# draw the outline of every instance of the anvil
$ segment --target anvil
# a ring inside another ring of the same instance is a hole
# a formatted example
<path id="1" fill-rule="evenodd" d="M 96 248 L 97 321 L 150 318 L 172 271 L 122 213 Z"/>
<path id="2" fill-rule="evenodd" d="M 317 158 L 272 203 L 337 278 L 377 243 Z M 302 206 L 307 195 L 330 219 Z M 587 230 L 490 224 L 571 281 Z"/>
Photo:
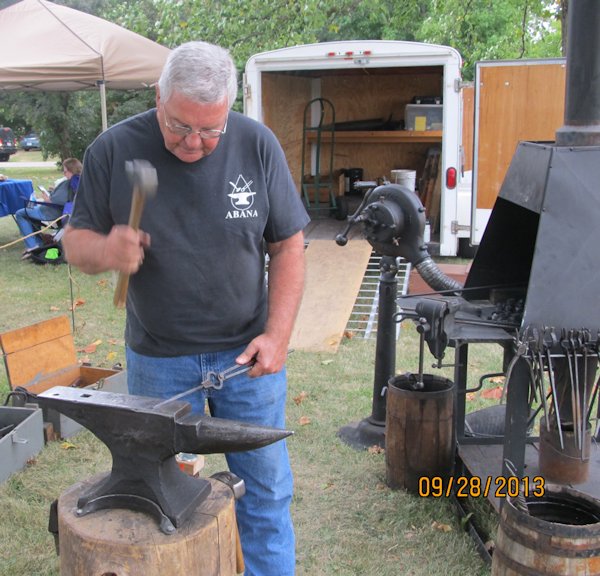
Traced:
<path id="1" fill-rule="evenodd" d="M 155 398 L 68 387 L 57 386 L 37 395 L 37 402 L 43 407 L 52 408 L 74 420 L 89 430 L 109 448 L 113 459 L 111 472 L 90 488 L 78 501 L 76 514 L 82 515 L 105 508 L 127 508 L 146 512 L 158 519 L 162 531 L 167 534 L 174 533 L 211 491 L 209 480 L 192 477 L 181 471 L 175 459 L 176 454 L 182 452 L 198 454 L 223 453 L 252 450 L 268 445 L 291 435 L 291 431 L 260 426 L 193 413 L 188 402 L 178 400 L 162 401 Z"/>

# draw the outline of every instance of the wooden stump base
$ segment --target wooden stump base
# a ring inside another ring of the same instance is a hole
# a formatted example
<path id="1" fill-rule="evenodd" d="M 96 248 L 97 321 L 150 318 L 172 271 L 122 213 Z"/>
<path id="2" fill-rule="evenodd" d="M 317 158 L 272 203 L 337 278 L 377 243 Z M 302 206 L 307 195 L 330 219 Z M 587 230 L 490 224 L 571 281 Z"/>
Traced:
<path id="1" fill-rule="evenodd" d="M 81 517 L 76 516 L 77 500 L 90 485 L 98 481 L 98 476 L 71 486 L 61 495 L 58 502 L 60 576 L 165 576 L 169 574 L 191 576 L 232 576 L 236 574 L 236 523 L 232 490 L 221 482 L 210 479 L 212 490 L 208 497 L 198 508 L 189 520 L 172 535 L 165 535 L 160 531 L 157 521 L 146 514 L 125 509 L 100 510 Z"/>

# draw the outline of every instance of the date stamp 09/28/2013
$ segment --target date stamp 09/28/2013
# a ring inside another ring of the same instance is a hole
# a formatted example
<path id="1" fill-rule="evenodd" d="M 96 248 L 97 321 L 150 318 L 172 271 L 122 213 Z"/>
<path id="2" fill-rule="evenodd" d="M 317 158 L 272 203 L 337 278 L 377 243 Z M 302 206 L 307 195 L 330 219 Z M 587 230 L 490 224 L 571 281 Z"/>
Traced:
<path id="1" fill-rule="evenodd" d="M 545 481 L 543 477 L 537 476 L 530 478 L 526 476 L 521 479 L 515 476 L 489 476 L 485 477 L 473 476 L 460 476 L 456 477 L 450 476 L 446 478 L 439 476 L 423 476 L 419 478 L 418 491 L 419 496 L 438 498 L 454 496 L 458 498 L 465 498 L 470 497 L 477 498 L 481 496 L 485 498 L 489 496 L 500 498 L 510 497 L 514 498 L 521 494 L 527 497 L 543 497 L 545 493 Z"/>

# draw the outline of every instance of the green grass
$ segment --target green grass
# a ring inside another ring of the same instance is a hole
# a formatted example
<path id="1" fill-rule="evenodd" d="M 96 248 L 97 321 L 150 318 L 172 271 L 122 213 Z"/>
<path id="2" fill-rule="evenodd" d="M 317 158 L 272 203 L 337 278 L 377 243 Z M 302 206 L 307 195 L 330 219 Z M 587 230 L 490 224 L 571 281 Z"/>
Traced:
<path id="1" fill-rule="evenodd" d="M 377 450 L 357 451 L 343 443 L 337 435 L 341 427 L 371 415 L 375 342 L 356 337 L 344 340 L 336 355 L 295 351 L 289 358 L 288 427 L 296 432 L 289 442 L 296 487 L 292 510 L 297 534 L 298 576 L 488 575 L 490 571 L 478 555 L 471 539 L 464 531 L 451 503 L 443 499 L 423 499 L 401 490 L 390 490 L 385 483 L 385 455 Z M 110 457 L 104 445 L 85 430 L 69 440 L 69 445 L 57 441 L 46 446 L 31 464 L 0 486 L 0 576 L 58 576 L 60 567 L 47 526 L 49 504 L 68 487 L 110 467 Z M 68 266 L 38 266 L 20 260 L 22 246 L 16 245 L 0 250 L 0 333 L 61 314 L 71 315 L 71 285 Z M 78 352 L 78 358 L 106 368 L 124 360 L 123 330 L 124 312 L 112 306 L 113 279 L 111 273 L 91 278 L 71 269 L 74 298 L 80 301 L 74 312 L 74 341 L 78 350 L 95 341 L 101 340 L 94 353 Z M 489 345 L 470 346 L 470 386 L 476 384 L 480 374 L 497 371 L 501 363 L 501 349 Z M 412 325 L 405 322 L 397 348 L 396 372 L 417 371 L 418 338 Z M 0 219 L 0 247 L 19 237 L 18 229 L 10 217 Z M 208 455 L 205 475 L 226 468 L 222 454 Z M 470 410 L 492 403 L 479 392 L 469 397 Z M 55 176 L 28 169 L 18 174 L 41 180 Z M 427 356 L 426 371 L 452 376 L 452 369 L 431 370 L 432 357 Z M 6 375 L 0 371 L 0 399 L 9 391 Z M 450 349 L 444 363 L 452 364 L 454 352 Z"/>
<path id="2" fill-rule="evenodd" d="M 15 164 L 31 162 L 58 162 L 59 158 L 44 158 L 42 150 L 29 150 L 31 151 L 18 150 L 15 154 L 11 155 L 9 161 L 10 164 L 8 169 L 12 170 Z"/>

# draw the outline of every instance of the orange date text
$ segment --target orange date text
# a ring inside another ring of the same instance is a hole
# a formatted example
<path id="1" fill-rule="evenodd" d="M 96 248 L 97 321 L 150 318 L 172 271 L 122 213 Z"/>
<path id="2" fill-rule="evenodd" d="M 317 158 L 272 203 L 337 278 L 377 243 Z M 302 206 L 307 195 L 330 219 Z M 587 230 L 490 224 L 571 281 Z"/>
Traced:
<path id="1" fill-rule="evenodd" d="M 477 498 L 481 496 L 485 498 L 491 496 L 496 498 L 517 497 L 520 493 L 526 497 L 543 497 L 545 492 L 545 482 L 543 477 L 537 476 L 530 478 L 526 476 L 521 479 L 515 476 L 489 476 L 485 477 L 473 476 L 451 476 L 447 478 L 439 476 L 423 476 L 419 478 L 418 491 L 419 496 L 438 498 L 454 496 L 458 498 L 465 498 L 470 497 Z"/>

